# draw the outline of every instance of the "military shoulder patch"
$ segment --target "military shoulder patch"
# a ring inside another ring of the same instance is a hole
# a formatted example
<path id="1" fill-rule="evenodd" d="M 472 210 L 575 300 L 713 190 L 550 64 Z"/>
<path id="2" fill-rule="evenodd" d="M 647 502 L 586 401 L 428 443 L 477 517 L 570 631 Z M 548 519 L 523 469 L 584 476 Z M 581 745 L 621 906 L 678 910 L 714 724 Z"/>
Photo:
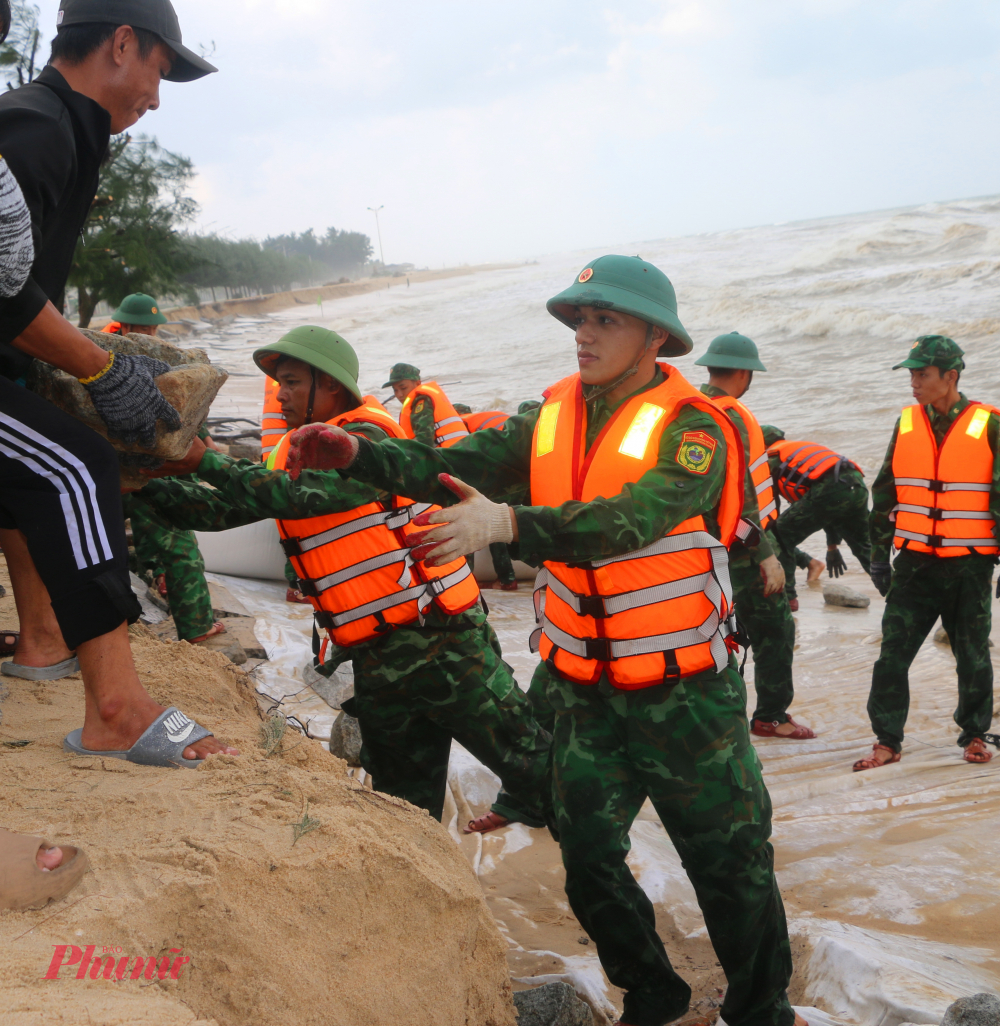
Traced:
<path id="1" fill-rule="evenodd" d="M 675 458 L 678 464 L 693 473 L 698 474 L 708 473 L 718 442 L 705 432 L 700 430 L 684 432 Z"/>

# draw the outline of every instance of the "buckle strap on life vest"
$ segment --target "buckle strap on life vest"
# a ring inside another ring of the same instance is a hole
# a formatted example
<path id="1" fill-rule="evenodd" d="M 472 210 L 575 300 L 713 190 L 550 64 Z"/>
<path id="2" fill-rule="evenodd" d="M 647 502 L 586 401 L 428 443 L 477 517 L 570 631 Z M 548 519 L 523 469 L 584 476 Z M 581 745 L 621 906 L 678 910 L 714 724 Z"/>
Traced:
<path id="1" fill-rule="evenodd" d="M 318 626 L 328 630 L 340 627 L 368 616 L 372 616 L 399 605 L 416 600 L 418 604 L 418 614 L 422 615 L 432 600 L 448 589 L 458 584 L 472 573 L 471 569 L 466 562 L 463 566 L 442 578 L 435 578 L 407 588 L 400 592 L 380 598 L 334 615 L 327 611 L 316 611 L 315 618 Z"/>
<path id="2" fill-rule="evenodd" d="M 977 548 L 992 547 L 996 545 L 996 539 L 987 537 L 973 538 L 954 538 L 916 533 L 896 528 L 895 536 L 922 543 L 932 548 L 943 547 L 960 547 Z"/>
<path id="3" fill-rule="evenodd" d="M 538 571 L 545 574 L 543 584 L 568 605 L 579 615 L 603 619 L 624 611 L 654 604 L 676 598 L 712 590 L 721 592 L 721 588 L 712 573 L 707 572 L 678 580 L 611 596 L 583 595 L 573 592 L 553 574 L 546 571 Z M 718 605 L 717 601 L 713 599 L 713 605 Z"/>
<path id="4" fill-rule="evenodd" d="M 934 492 L 968 491 L 989 492 L 993 486 L 989 483 L 963 482 L 945 482 L 938 480 L 911 478 L 895 478 L 894 483 L 897 487 L 902 486 L 922 487 Z"/>
<path id="5" fill-rule="evenodd" d="M 720 619 L 718 611 L 714 609 L 699 627 L 652 636 L 619 640 L 604 638 L 577 638 L 563 631 L 547 620 L 542 629 L 552 643 L 570 654 L 586 659 L 601 662 L 609 662 L 628 657 L 668 651 L 702 644 L 720 639 L 722 652 L 726 652 L 724 640 L 732 630 L 728 624 Z M 723 658 L 719 667 L 720 654 L 714 650 L 717 646 L 713 643 L 713 656 L 720 671 L 728 662 L 728 653 Z"/>
<path id="6" fill-rule="evenodd" d="M 361 531 L 384 525 L 388 530 L 397 530 L 403 528 L 415 517 L 430 508 L 431 504 L 423 503 L 415 503 L 401 508 L 378 512 L 353 520 L 312 536 L 282 539 L 281 544 L 286 556 L 297 556 Z"/>
<path id="7" fill-rule="evenodd" d="M 988 511 L 978 511 L 946 510 L 938 508 L 904 503 L 898 503 L 893 508 L 891 512 L 901 511 L 913 513 L 925 516 L 934 521 L 955 519 L 970 520 L 993 520 L 993 514 Z"/>

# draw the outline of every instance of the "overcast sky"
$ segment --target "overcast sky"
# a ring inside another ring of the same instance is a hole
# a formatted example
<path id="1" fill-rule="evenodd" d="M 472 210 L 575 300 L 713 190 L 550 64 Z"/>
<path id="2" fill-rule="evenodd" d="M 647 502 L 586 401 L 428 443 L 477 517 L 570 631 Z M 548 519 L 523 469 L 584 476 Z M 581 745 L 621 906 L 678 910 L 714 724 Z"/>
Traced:
<path id="1" fill-rule="evenodd" d="M 382 231 L 386 261 L 428 265 L 531 259 L 542 253 L 919 203 L 1000 192 L 1000 4 L 993 0 L 646 0 L 611 5 L 590 0 L 511 0 L 494 4 L 452 0 L 174 0 L 187 45 L 213 45 L 220 73 L 193 84 L 164 84 L 160 108 L 137 126 L 196 163 L 201 229 L 256 236 L 331 226 L 376 233 L 368 207 L 383 204 Z M 58 0 L 40 0 L 45 30 L 53 29 Z"/>

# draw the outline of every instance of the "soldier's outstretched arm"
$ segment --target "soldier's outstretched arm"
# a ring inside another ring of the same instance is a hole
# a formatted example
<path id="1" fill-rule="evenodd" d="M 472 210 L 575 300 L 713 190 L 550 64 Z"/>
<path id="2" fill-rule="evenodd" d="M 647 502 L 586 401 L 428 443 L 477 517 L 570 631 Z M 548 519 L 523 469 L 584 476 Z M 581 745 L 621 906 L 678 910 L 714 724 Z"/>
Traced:
<path id="1" fill-rule="evenodd" d="M 225 530 L 255 522 L 261 518 L 242 510 L 223 499 L 220 493 L 193 477 L 169 477 L 151 481 L 139 492 L 132 496 L 123 496 L 123 506 L 126 517 L 131 515 L 132 506 L 137 503 L 144 503 L 175 529 L 212 532 Z"/>
<path id="2" fill-rule="evenodd" d="M 890 515 L 897 502 L 897 497 L 892 465 L 899 424 L 897 419 L 883 464 L 873 484 L 871 492 L 872 508 L 869 518 L 869 527 L 872 550 L 871 560 L 875 562 L 885 562 L 889 560 L 894 530 Z"/>

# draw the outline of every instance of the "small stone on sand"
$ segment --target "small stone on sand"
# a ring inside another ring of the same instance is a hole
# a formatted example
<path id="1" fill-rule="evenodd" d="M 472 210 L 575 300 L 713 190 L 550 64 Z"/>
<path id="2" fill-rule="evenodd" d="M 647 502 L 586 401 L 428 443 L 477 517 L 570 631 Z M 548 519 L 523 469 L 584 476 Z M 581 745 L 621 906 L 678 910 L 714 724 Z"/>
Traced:
<path id="1" fill-rule="evenodd" d="M 856 591 L 844 583 L 829 583 L 822 588 L 825 604 L 848 607 L 867 608 L 870 604 L 870 598 Z"/>

